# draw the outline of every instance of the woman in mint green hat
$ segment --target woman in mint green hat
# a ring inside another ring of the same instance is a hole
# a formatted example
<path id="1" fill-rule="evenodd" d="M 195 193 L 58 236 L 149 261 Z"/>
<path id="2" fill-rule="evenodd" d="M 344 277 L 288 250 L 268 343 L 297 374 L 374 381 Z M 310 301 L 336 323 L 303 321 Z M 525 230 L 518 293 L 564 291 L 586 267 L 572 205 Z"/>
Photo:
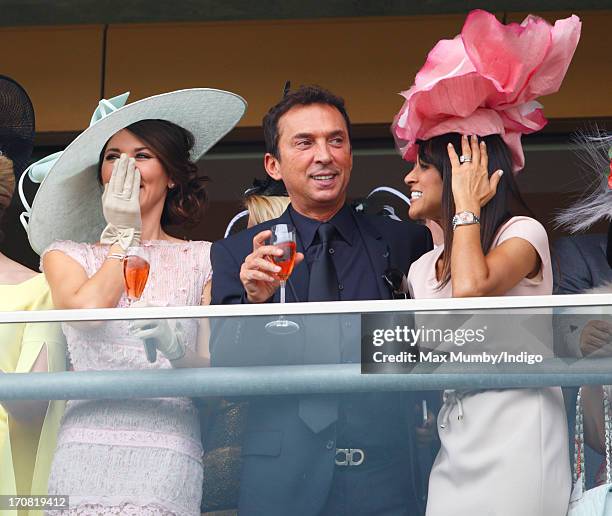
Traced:
<path id="1" fill-rule="evenodd" d="M 151 270 L 141 298 L 144 305 L 184 306 L 205 304 L 211 276 L 210 242 L 180 240 L 166 233 L 166 224 L 194 224 L 200 217 L 206 193 L 195 162 L 242 118 L 246 104 L 240 97 L 220 90 L 192 89 L 163 94 L 120 107 L 115 100 L 100 102 L 105 112 L 51 164 L 34 201 L 29 217 L 28 234 L 34 247 L 42 250 L 42 262 L 57 308 L 102 308 L 131 306 L 124 287 L 123 261 L 129 248 L 145 248 Z M 70 514 L 199 515 L 202 484 L 202 449 L 198 414 L 192 400 L 184 398 L 68 401 L 49 478 L 49 494 L 70 495 Z M 208 364 L 208 332 L 193 318 L 178 323 L 162 320 L 140 321 L 110 321 L 92 326 L 62 324 L 74 371 L 142 369 L 204 366 Z M 160 353 L 155 362 L 148 362 L 143 343 L 144 339 Z"/>

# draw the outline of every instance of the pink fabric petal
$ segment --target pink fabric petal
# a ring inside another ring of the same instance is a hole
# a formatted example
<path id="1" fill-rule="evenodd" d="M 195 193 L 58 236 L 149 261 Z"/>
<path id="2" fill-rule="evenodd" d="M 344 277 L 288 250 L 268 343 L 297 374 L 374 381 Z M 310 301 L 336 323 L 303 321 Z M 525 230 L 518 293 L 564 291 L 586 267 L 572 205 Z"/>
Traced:
<path id="1" fill-rule="evenodd" d="M 529 134 L 542 129 L 548 123 L 543 114 L 542 105 L 536 101 L 526 103 L 500 111 L 500 115 L 502 118 L 507 132 L 514 131 L 524 134 Z"/>
<path id="2" fill-rule="evenodd" d="M 415 78 L 415 86 L 420 91 L 429 90 L 440 81 L 450 77 L 460 76 L 475 71 L 474 67 L 466 54 L 463 42 L 460 35 L 451 40 L 441 40 L 436 45 L 429 53 L 426 62 L 417 74 Z"/>
<path id="3" fill-rule="evenodd" d="M 549 53 L 542 64 L 532 77 L 526 90 L 522 96 L 526 99 L 551 94 L 558 91 L 569 66 L 576 49 L 581 33 L 581 20 L 574 15 L 569 18 L 556 21 L 552 31 L 552 45 Z"/>
<path id="4" fill-rule="evenodd" d="M 494 15 L 482 10 L 475 10 L 469 14 L 463 28 L 461 35 L 468 56 L 478 73 L 492 81 L 498 91 L 508 94 L 508 101 L 512 101 L 525 86 L 535 69 L 540 66 L 549 50 L 552 42 L 551 27 L 545 20 L 538 18 L 527 18 L 522 26 L 515 23 L 504 25 L 497 20 Z"/>
<path id="5" fill-rule="evenodd" d="M 484 136 L 494 134 L 502 134 L 504 131 L 504 124 L 502 119 L 498 113 L 494 110 L 488 109 L 478 109 L 467 117 L 462 117 L 448 118 L 432 127 L 427 130 L 420 138 L 427 139 L 451 132 L 466 134 L 472 133 L 474 127 L 480 128 L 477 134 Z"/>
<path id="6" fill-rule="evenodd" d="M 405 160 L 416 160 L 416 140 L 423 140 L 449 132 L 471 133 L 481 135 L 500 134 L 509 146 L 513 157 L 513 171 L 519 171 L 525 163 L 520 141 L 521 136 L 541 129 L 546 123 L 542 107 L 534 98 L 557 91 L 567 70 L 579 39 L 581 24 L 576 16 L 557 21 L 554 27 L 541 18 L 529 16 L 520 24 L 503 25 L 492 14 L 476 9 L 468 15 L 461 34 L 451 40 L 440 40 L 428 55 L 426 62 L 415 78 L 415 84 L 407 91 L 401 93 L 405 100 L 391 127 L 398 149 Z"/>
<path id="7" fill-rule="evenodd" d="M 439 116 L 466 117 L 473 113 L 482 103 L 482 99 L 494 93 L 495 89 L 491 82 L 473 72 L 469 74 L 453 77 L 440 81 L 429 92 L 416 92 L 414 96 L 413 105 L 422 114 L 433 117 Z"/>
<path id="8" fill-rule="evenodd" d="M 524 168 L 525 162 L 523 150 L 521 142 L 521 133 L 512 131 L 501 135 L 502 138 L 508 147 L 511 153 L 513 166 L 513 172 L 515 173 L 523 168 Z"/>

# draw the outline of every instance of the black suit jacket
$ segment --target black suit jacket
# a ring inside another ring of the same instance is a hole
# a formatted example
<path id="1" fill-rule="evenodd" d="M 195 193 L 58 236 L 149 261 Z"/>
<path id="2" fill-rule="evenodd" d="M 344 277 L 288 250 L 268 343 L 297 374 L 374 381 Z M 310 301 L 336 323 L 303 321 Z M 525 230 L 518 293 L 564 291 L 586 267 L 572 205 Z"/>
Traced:
<path id="1" fill-rule="evenodd" d="M 612 270 L 606 259 L 606 248 L 608 238 L 606 234 L 590 234 L 559 238 L 554 244 L 552 255 L 554 279 L 554 294 L 577 294 L 612 281 Z"/>
<path id="2" fill-rule="evenodd" d="M 242 515 L 317 515 L 326 500 L 333 476 L 336 441 L 336 424 L 314 434 L 298 416 L 299 396 L 278 396 L 273 398 L 258 398 L 250 400 L 248 424 L 242 450 L 243 458 L 239 510 Z M 314 317 L 296 318 L 303 330 L 287 338 L 268 334 L 263 328 L 272 317 L 230 318 L 212 323 L 211 350 L 212 363 L 216 366 L 271 365 L 303 364 L 306 347 L 321 346 L 323 359 L 317 362 L 328 362 L 325 357 L 330 346 L 339 346 L 343 335 L 314 340 L 308 336 Z M 391 299 L 391 292 L 382 275 L 387 268 L 396 267 L 406 272 L 413 261 L 432 248 L 431 235 L 426 228 L 411 222 L 398 222 L 387 218 L 353 213 L 356 225 L 360 233 L 376 276 L 380 299 Z M 254 235 L 278 223 L 292 224 L 288 210 L 282 216 L 217 242 L 212 246 L 211 257 L 214 274 L 212 293 L 212 304 L 234 304 L 247 302 L 239 276 L 240 266 L 251 252 Z M 395 409 L 406 415 L 404 429 L 389 429 L 389 434 L 378 432 L 372 446 L 390 445 L 393 430 L 400 432 L 410 448 L 414 430 L 412 398 L 408 395 L 386 395 L 385 403 L 392 399 L 396 401 Z M 304 260 L 294 270 L 288 282 L 286 302 L 307 301 L 309 274 L 307 265 Z M 358 361 L 360 357 L 360 338 L 352 338 L 343 344 L 351 349 L 342 349 L 342 362 Z M 375 426 L 381 421 L 372 421 L 372 414 L 358 410 L 363 421 Z M 397 480 L 408 484 L 405 488 L 415 490 L 415 471 L 410 478 Z M 279 302 L 278 291 L 270 302 Z M 338 399 L 332 395 L 320 397 Z M 298 242 L 298 251 L 304 251 Z"/>

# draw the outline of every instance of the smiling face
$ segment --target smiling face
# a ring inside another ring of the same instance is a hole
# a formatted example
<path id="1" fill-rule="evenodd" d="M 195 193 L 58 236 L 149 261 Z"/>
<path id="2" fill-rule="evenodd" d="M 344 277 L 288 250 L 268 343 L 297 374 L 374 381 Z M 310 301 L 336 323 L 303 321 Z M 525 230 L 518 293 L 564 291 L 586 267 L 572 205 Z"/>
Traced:
<path id="1" fill-rule="evenodd" d="M 435 221 L 440 221 L 442 216 L 442 203 L 443 183 L 442 176 L 436 167 L 424 162 L 418 158 L 412 170 L 405 176 L 404 181 L 406 185 L 410 187 L 410 194 L 411 202 L 409 210 L 409 215 L 412 220 L 426 219 L 431 219 Z"/>
<path id="2" fill-rule="evenodd" d="M 346 123 L 342 115 L 335 107 L 325 104 L 295 105 L 278 120 L 278 159 L 269 153 L 265 155 L 264 164 L 269 175 L 275 179 L 282 179 L 290 196 L 292 205 L 300 214 L 319 220 L 329 220 L 344 204 L 352 167 L 352 153 Z"/>
<path id="3" fill-rule="evenodd" d="M 108 142 L 104 151 L 101 169 L 101 176 L 103 184 L 109 183 L 115 161 L 124 153 L 129 157 L 135 159 L 137 168 L 141 173 L 140 196 L 141 213 L 146 214 L 155 208 L 159 209 L 160 215 L 165 201 L 169 186 L 170 180 L 162 164 L 154 152 L 143 142 L 126 128 L 117 132 Z"/>

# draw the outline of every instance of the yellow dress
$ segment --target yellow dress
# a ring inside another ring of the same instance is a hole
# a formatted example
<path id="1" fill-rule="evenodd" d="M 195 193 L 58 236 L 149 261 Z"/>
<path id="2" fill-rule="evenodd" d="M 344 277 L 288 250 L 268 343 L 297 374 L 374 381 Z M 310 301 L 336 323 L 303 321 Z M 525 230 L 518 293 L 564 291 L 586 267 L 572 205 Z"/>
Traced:
<path id="1" fill-rule="evenodd" d="M 0 404 L 0 495 L 46 494 L 50 466 L 55 448 L 57 432 L 64 407 L 64 401 L 51 401 L 48 407 L 42 428 L 37 425 L 19 423 L 8 415 Z M 65 371 L 65 342 L 59 323 L 31 323 L 29 324 L 0 324 L 0 370 L 7 373 L 30 371 L 44 344 L 47 344 L 48 364 L 48 372 Z M 16 285 L 0 285 L 0 311 L 32 310 L 53 309 L 49 287 L 43 274 L 39 274 L 24 282 Z M 20 511 L 19 516 L 43 514 L 39 511 Z M 0 510 L 0 516 L 16 516 L 16 512 Z"/>

